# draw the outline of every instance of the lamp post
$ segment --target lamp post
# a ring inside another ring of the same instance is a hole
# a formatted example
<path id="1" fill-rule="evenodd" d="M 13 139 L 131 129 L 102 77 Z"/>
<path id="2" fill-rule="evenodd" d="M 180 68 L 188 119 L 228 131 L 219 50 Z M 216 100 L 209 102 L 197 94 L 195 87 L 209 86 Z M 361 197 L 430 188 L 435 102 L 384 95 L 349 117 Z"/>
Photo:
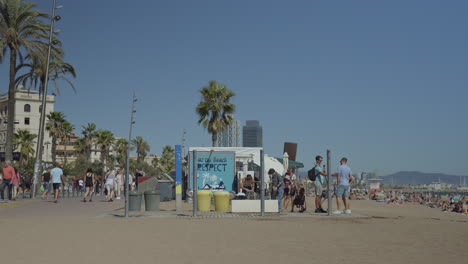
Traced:
<path id="1" fill-rule="evenodd" d="M 125 218 L 128 218 L 129 214 L 128 212 L 129 210 L 129 190 L 130 192 L 129 179 L 130 175 L 129 174 L 130 154 L 129 146 L 126 152 L 126 164 L 125 185 Z M 131 116 L 129 134 L 128 142 L 130 144 L 132 137 L 132 129 L 135 122 L 134 119 L 134 114 L 136 113 L 135 104 L 138 101 L 134 92 L 133 96 L 131 112 Z"/>
<path id="2" fill-rule="evenodd" d="M 53 0 L 51 22 L 49 36 L 48 46 L 48 50 L 46 62 L 46 68 L 44 85 L 42 93 L 42 106 L 41 111 L 39 128 L 38 135 L 38 140 L 36 149 L 36 153 L 34 171 L 32 198 L 35 198 L 37 186 L 42 159 L 44 135 L 45 119 L 46 111 L 47 93 L 49 77 L 49 67 L 51 51 L 52 46 L 53 42 L 54 27 L 55 21 L 58 21 L 62 18 L 54 13 L 56 10 L 61 8 L 64 6 L 56 6 L 56 0 Z"/>

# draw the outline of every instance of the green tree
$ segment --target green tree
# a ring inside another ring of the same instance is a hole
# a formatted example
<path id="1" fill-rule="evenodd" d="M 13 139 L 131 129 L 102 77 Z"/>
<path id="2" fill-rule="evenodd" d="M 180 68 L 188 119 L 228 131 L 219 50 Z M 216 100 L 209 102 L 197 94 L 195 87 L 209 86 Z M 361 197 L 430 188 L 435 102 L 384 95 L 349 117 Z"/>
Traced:
<path id="1" fill-rule="evenodd" d="M 2 62 L 5 55 L 5 51 L 9 50 L 10 58 L 8 97 L 8 111 L 7 130 L 5 150 L 6 159 L 12 160 L 15 110 L 15 97 L 17 66 L 17 59 L 19 55 L 21 59 L 21 49 L 24 49 L 31 58 L 36 57 L 38 51 L 44 49 L 46 45 L 48 25 L 40 20 L 49 16 L 45 13 L 33 9 L 37 4 L 30 2 L 26 2 L 22 0 L 0 0 L 0 58 Z"/>
<path id="2" fill-rule="evenodd" d="M 96 143 L 99 148 L 100 152 L 100 160 L 102 164 L 106 167 L 107 167 L 107 162 L 110 150 L 114 143 L 114 136 L 112 132 L 108 130 L 101 129 L 97 131 L 96 132 Z"/>
<path id="3" fill-rule="evenodd" d="M 230 99 L 236 95 L 231 91 L 227 89 L 226 85 L 222 85 L 214 81 L 210 81 L 208 87 L 203 87 L 200 91 L 202 98 L 201 102 L 196 106 L 196 111 L 199 116 L 198 123 L 204 126 L 212 136 L 212 146 L 216 147 L 217 137 L 218 133 L 224 131 L 231 123 L 233 119 L 232 115 L 235 113 L 235 105 L 230 103 Z"/>
<path id="4" fill-rule="evenodd" d="M 80 142 L 83 144 L 83 148 L 85 152 L 86 157 L 90 162 L 91 158 L 93 143 L 95 141 L 96 135 L 96 125 L 93 123 L 88 123 L 87 126 L 82 126 L 83 130 L 82 132 L 83 138 L 83 142 Z"/>
<path id="5" fill-rule="evenodd" d="M 67 164 L 68 161 L 67 146 L 70 142 L 70 140 L 73 135 L 74 126 L 66 120 L 61 124 L 59 134 L 61 142 L 61 143 L 64 147 L 64 164 Z"/>
<path id="6" fill-rule="evenodd" d="M 57 138 L 61 138 L 62 129 L 61 131 L 62 124 L 65 122 L 65 116 L 63 113 L 59 112 L 51 112 L 51 113 L 47 115 L 47 118 L 46 129 L 49 133 L 49 135 L 52 139 L 52 146 L 51 150 L 52 154 L 52 162 L 56 162 Z"/>
<path id="7" fill-rule="evenodd" d="M 135 139 L 131 140 L 131 144 L 136 148 L 137 156 L 137 160 L 138 162 L 142 162 L 147 155 L 147 151 L 148 153 L 150 151 L 150 147 L 149 145 L 141 136 L 137 136 Z"/>
<path id="8" fill-rule="evenodd" d="M 161 157 L 157 157 L 153 160 L 152 165 L 156 168 L 160 169 L 162 171 L 160 172 L 169 173 L 175 166 L 175 150 L 170 146 L 168 145 L 164 147 Z"/>
<path id="9" fill-rule="evenodd" d="M 117 153 L 117 155 L 116 159 L 118 163 L 120 168 L 125 168 L 126 156 L 127 150 L 131 150 L 132 148 L 129 143 L 126 139 L 121 138 L 117 140 L 115 144 L 115 149 Z"/>
<path id="10" fill-rule="evenodd" d="M 18 129 L 16 133 L 14 135 L 13 141 L 16 148 L 20 153 L 21 155 L 20 159 L 20 163 L 23 167 L 29 161 L 30 157 L 34 155 L 34 148 L 35 140 L 38 136 L 34 134 L 32 134 L 27 130 Z"/>

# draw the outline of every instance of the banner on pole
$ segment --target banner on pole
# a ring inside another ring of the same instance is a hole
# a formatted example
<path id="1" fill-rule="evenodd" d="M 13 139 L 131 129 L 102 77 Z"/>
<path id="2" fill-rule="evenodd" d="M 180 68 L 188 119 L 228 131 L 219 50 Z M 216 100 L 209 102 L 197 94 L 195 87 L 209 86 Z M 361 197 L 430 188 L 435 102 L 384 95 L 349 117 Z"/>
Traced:
<path id="1" fill-rule="evenodd" d="M 202 151 L 196 153 L 197 160 L 194 162 L 197 170 L 197 184 L 198 190 L 228 191 L 233 190 L 233 184 L 236 174 L 235 170 L 236 166 L 235 160 L 235 152 L 223 152 L 209 151 L 211 152 Z M 190 151 L 189 156 L 190 165 L 189 170 L 190 174 L 189 178 L 191 182 L 194 163 L 192 160 L 192 154 Z"/>

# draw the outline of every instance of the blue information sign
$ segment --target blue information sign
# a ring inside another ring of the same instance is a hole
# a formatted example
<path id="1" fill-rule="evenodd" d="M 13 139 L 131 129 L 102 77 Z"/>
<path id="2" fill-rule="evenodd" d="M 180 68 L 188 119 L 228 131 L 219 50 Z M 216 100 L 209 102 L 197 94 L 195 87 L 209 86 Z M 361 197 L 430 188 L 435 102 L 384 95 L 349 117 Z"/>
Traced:
<path id="1" fill-rule="evenodd" d="M 235 177 L 235 152 L 217 152 L 213 151 L 211 152 L 197 152 L 196 157 L 197 159 L 195 163 L 197 167 L 197 182 L 198 190 L 211 190 L 215 191 L 220 190 L 231 191 L 233 188 L 233 184 Z M 191 151 L 189 159 L 190 161 L 190 181 L 191 183 L 193 169 L 192 154 Z"/>

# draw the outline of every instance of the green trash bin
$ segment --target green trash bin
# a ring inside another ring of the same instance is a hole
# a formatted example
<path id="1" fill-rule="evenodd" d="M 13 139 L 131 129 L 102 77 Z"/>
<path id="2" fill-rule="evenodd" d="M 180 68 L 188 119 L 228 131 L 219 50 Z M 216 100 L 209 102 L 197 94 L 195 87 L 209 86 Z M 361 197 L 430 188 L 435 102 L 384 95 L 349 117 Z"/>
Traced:
<path id="1" fill-rule="evenodd" d="M 129 193 L 129 211 L 140 211 L 141 209 L 142 193 L 137 191 L 132 191 L 130 192 Z"/>
<path id="2" fill-rule="evenodd" d="M 209 212 L 211 209 L 211 205 L 212 191 L 208 190 L 199 190 L 197 191 L 198 203 L 198 211 L 203 212 Z"/>
<path id="3" fill-rule="evenodd" d="M 215 192 L 214 193 L 215 207 L 215 211 L 220 212 L 225 212 L 229 211 L 229 206 L 230 196 L 229 192 L 225 191 L 217 191 Z"/>
<path id="4" fill-rule="evenodd" d="M 153 190 L 149 190 L 144 192 L 145 204 L 145 211 L 159 211 L 160 209 L 160 192 L 158 191 Z"/>

